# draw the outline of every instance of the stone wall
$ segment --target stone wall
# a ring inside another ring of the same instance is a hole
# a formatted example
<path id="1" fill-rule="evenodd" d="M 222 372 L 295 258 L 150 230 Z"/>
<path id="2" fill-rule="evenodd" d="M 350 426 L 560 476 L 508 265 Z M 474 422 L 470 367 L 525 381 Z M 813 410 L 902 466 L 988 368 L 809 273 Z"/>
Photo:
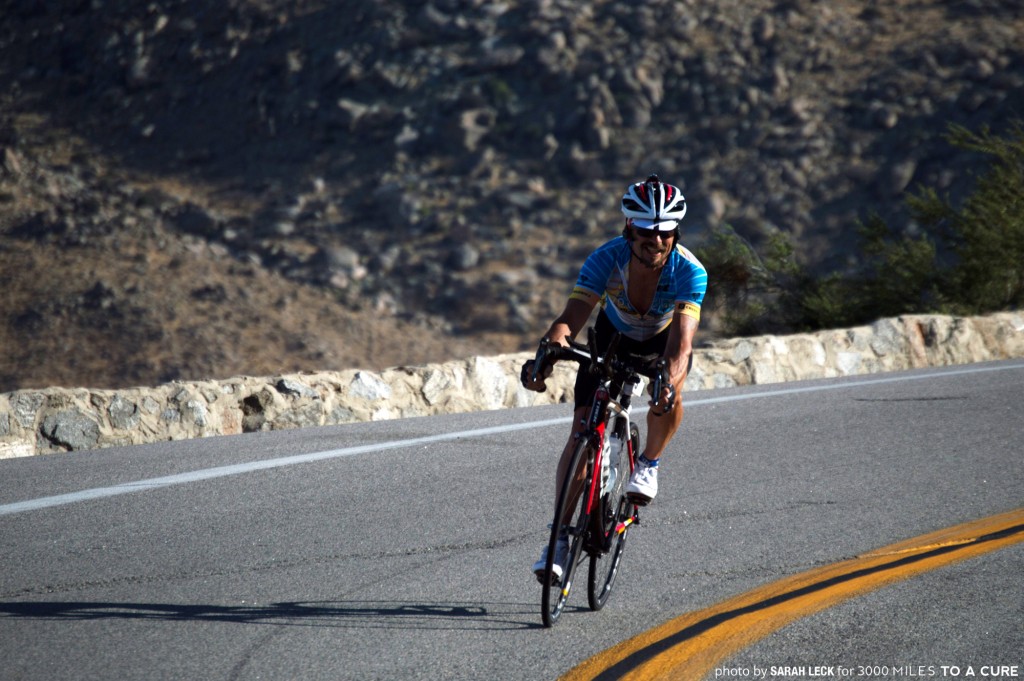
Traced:
<path id="1" fill-rule="evenodd" d="M 176 382 L 155 387 L 108 390 L 53 388 L 0 394 L 0 458 L 4 458 L 249 432 L 537 405 L 571 400 L 574 366 L 567 362 L 557 367 L 545 394 L 529 393 L 518 384 L 519 371 L 529 352 L 424 366 L 392 368 L 378 373 L 360 370 L 291 374 L 269 377 L 237 377 L 220 381 Z M 914 368 L 1024 357 L 1024 313 L 1012 312 L 980 317 L 906 316 L 881 320 L 869 326 L 807 334 L 717 340 L 697 350 L 694 365 L 685 385 L 688 391 L 744 385 L 866 374 Z"/>

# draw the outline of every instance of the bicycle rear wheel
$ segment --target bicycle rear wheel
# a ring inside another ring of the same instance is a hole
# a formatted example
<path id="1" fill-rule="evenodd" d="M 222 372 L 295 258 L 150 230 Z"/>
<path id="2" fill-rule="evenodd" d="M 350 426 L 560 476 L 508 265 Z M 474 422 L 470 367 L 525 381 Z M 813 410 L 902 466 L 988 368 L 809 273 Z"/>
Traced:
<path id="1" fill-rule="evenodd" d="M 569 597 L 573 575 L 582 555 L 584 538 L 589 519 L 586 504 L 586 483 L 589 479 L 589 464 L 592 460 L 589 441 L 581 439 L 575 448 L 556 505 L 548 549 L 546 566 L 542 579 L 542 619 L 545 627 L 553 626 L 561 614 Z M 558 538 L 563 534 L 567 535 L 569 548 L 562 567 L 563 573 L 560 580 L 553 578 L 552 569 L 556 555 Z"/>
<path id="2" fill-rule="evenodd" d="M 618 452 L 609 452 L 611 470 L 615 471 L 614 481 L 610 483 L 599 507 L 600 515 L 592 519 L 591 538 L 593 545 L 590 560 L 588 583 L 588 604 L 592 610 L 600 610 L 607 601 L 615 581 L 625 546 L 626 536 L 629 528 L 636 519 L 636 508 L 624 494 L 633 467 L 630 463 L 630 451 L 638 452 L 639 431 L 635 424 L 631 424 L 630 435 L 632 446 L 628 449 L 624 441 Z"/>

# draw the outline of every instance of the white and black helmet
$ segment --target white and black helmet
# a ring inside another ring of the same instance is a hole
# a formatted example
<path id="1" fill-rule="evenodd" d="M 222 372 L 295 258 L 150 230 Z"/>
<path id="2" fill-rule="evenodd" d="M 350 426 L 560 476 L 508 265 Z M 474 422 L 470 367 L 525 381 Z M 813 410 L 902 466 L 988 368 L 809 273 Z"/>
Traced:
<path id="1" fill-rule="evenodd" d="M 660 181 L 656 174 L 652 174 L 645 181 L 630 185 L 621 201 L 622 212 L 626 216 L 628 225 L 641 229 L 652 229 L 661 232 L 675 232 L 687 209 L 685 199 L 678 187 Z"/>

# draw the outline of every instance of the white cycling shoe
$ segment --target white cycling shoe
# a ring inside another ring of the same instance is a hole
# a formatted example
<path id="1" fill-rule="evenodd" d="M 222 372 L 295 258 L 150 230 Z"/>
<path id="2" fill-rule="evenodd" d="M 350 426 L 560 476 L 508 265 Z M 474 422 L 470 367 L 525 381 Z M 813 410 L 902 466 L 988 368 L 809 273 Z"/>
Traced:
<path id="1" fill-rule="evenodd" d="M 625 489 L 625 493 L 631 500 L 640 505 L 647 505 L 657 494 L 658 485 L 657 481 L 658 473 L 658 467 L 645 465 L 641 460 L 635 469 Z"/>
<path id="2" fill-rule="evenodd" d="M 559 585 L 564 572 L 563 567 L 569 550 L 568 537 L 560 537 L 556 543 L 556 552 L 554 562 L 552 568 L 552 579 L 553 585 Z M 533 570 L 539 582 L 543 583 L 548 554 L 549 546 L 545 545 L 543 548 L 540 559 L 533 565 Z"/>

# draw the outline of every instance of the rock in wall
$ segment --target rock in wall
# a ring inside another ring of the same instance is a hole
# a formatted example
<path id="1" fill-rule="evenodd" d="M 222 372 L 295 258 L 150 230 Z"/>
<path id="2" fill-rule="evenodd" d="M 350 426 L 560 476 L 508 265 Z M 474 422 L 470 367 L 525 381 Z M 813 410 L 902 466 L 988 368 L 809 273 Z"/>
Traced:
<path id="1" fill-rule="evenodd" d="M 236 377 L 221 381 L 176 382 L 154 387 L 111 390 L 53 388 L 0 394 L 0 458 L 5 458 L 249 432 L 537 405 L 571 401 L 575 366 L 567 362 L 557 366 L 544 395 L 524 390 L 519 383 L 520 368 L 530 352 L 372 372 L 360 370 L 291 374 L 269 377 Z M 1024 313 L 1009 312 L 980 317 L 919 315 L 882 319 L 869 326 L 804 334 L 718 340 L 696 350 L 694 364 L 685 386 L 687 391 L 873 373 L 1024 357 Z"/>

